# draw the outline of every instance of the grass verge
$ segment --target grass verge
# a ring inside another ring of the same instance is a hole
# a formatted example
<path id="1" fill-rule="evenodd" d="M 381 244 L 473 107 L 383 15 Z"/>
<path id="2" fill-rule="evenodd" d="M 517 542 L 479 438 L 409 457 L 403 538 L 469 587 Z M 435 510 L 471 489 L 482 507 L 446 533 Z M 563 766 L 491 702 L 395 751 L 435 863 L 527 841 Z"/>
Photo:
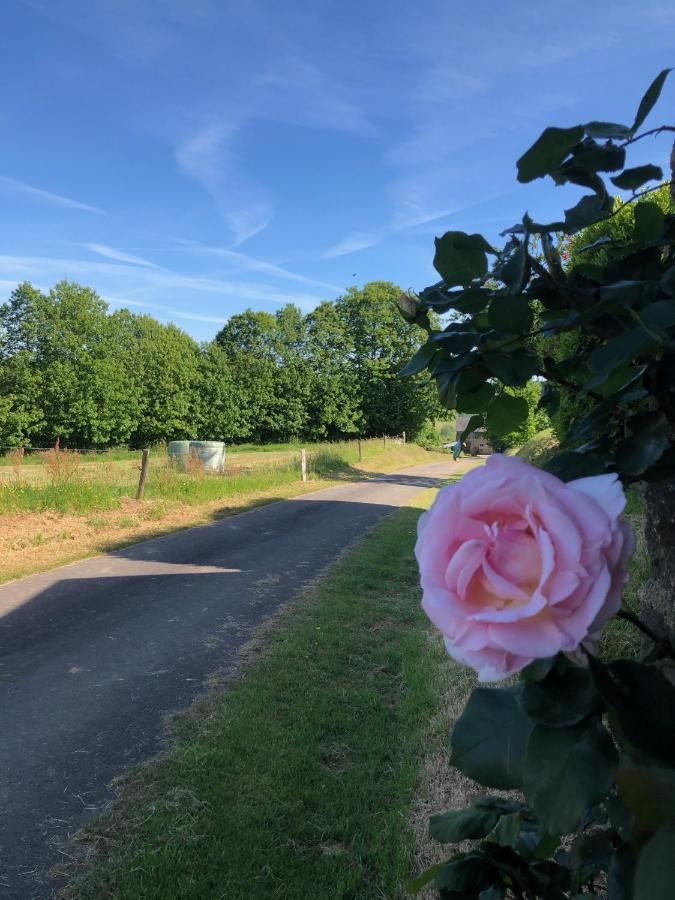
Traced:
<path id="1" fill-rule="evenodd" d="M 45 570 L 96 554 L 122 548 L 135 542 L 208 522 L 262 505 L 349 481 L 356 481 L 415 465 L 448 459 L 447 455 L 430 453 L 413 444 L 384 448 L 373 446 L 361 464 L 350 464 L 339 457 L 331 462 L 325 454 L 321 458 L 321 468 L 310 466 L 308 482 L 302 484 L 299 471 L 260 463 L 257 456 L 251 472 L 234 477 L 208 478 L 175 472 L 168 473 L 173 485 L 169 496 L 162 495 L 161 482 L 167 473 L 160 467 L 150 474 L 145 501 L 138 502 L 128 496 L 118 497 L 112 508 L 69 511 L 52 509 L 3 511 L 0 503 L 0 583 Z M 88 483 L 84 478 L 73 490 Z M 111 478 L 119 477 L 113 470 Z"/>
<path id="2" fill-rule="evenodd" d="M 444 654 L 440 640 L 432 641 L 419 602 L 416 569 L 412 552 L 420 503 L 385 518 L 359 547 L 348 552 L 319 583 L 300 597 L 270 633 L 264 652 L 224 694 L 214 694 L 173 723 L 178 741 L 161 759 L 134 771 L 122 781 L 120 797 L 111 811 L 88 828 L 85 844 L 93 851 L 85 872 L 72 882 L 65 896 L 79 900 L 109 898 L 205 900 L 209 898 L 327 898 L 399 898 L 414 866 L 415 839 L 406 819 L 443 691 Z"/>

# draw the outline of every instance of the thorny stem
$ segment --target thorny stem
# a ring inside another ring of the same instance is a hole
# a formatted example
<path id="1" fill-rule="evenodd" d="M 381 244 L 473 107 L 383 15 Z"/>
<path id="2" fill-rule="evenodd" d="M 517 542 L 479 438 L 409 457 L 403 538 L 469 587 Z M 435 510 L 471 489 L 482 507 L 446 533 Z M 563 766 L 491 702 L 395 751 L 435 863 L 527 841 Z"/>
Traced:
<path id="1" fill-rule="evenodd" d="M 659 127 L 645 132 L 632 138 L 628 139 L 621 144 L 623 148 L 638 141 L 648 136 L 657 135 L 663 132 L 675 132 L 675 126 L 664 126 Z"/>

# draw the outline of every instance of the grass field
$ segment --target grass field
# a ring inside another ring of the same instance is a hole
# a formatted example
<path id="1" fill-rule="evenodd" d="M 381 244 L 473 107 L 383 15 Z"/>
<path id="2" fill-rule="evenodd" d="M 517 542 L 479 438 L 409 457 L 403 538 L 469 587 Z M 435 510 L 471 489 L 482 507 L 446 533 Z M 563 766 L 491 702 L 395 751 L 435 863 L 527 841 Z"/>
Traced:
<path id="1" fill-rule="evenodd" d="M 431 633 L 419 606 L 416 568 L 412 553 L 419 508 L 407 507 L 384 520 L 363 544 L 338 562 L 328 577 L 303 596 L 279 620 L 259 658 L 226 693 L 214 694 L 172 723 L 178 743 L 160 760 L 136 770 L 125 780 L 117 806 L 88 830 L 87 845 L 95 853 L 84 875 L 72 884 L 69 897 L 159 900 L 289 898 L 352 900 L 401 897 L 415 865 L 416 842 L 409 818 L 426 751 L 442 710 L 447 662 L 440 639 Z"/>
<path id="2" fill-rule="evenodd" d="M 248 451 L 229 454 L 227 476 L 208 476 L 171 470 L 158 452 L 152 456 L 144 501 L 133 500 L 138 474 L 138 459 L 75 462 L 73 472 L 65 471 L 53 477 L 45 464 L 5 469 L 0 484 L 0 582 L 30 574 L 93 554 L 110 551 L 137 541 L 173 530 L 198 525 L 252 507 L 345 481 L 358 479 L 443 458 L 412 444 L 383 446 L 381 439 L 362 443 L 363 462 L 359 464 L 357 444 L 308 446 L 308 483 L 301 483 L 299 452 L 275 449 L 255 453 Z"/>

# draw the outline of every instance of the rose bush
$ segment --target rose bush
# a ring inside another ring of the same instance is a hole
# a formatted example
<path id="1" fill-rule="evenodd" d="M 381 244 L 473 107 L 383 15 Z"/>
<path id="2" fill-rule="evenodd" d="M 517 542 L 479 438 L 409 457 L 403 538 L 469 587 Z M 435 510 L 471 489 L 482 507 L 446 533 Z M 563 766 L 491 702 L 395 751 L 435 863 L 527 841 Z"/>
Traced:
<path id="1" fill-rule="evenodd" d="M 587 639 L 594 640 L 602 626 L 620 609 L 622 589 L 627 580 L 627 563 L 636 546 L 631 530 L 621 517 L 625 504 L 624 491 L 616 475 L 606 474 L 565 482 L 514 457 L 495 455 L 484 466 L 472 471 L 459 482 L 441 490 L 431 510 L 420 518 L 416 555 L 419 564 L 425 612 L 443 635 L 450 656 L 478 671 L 480 681 L 497 681 L 521 670 L 534 660 L 576 650 Z"/>

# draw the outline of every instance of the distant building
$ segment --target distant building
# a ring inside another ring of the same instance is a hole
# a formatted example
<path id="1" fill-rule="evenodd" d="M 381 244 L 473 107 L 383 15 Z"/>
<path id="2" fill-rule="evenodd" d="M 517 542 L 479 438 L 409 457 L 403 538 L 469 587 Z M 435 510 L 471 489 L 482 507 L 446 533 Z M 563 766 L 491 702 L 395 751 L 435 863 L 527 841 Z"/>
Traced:
<path id="1" fill-rule="evenodd" d="M 487 438 L 486 428 L 482 427 L 473 431 L 464 442 L 463 445 L 465 452 L 471 455 L 491 455 L 494 451 Z M 458 416 L 456 422 L 456 439 L 459 440 L 463 432 L 466 428 L 471 417 L 470 415 L 464 414 Z"/>

